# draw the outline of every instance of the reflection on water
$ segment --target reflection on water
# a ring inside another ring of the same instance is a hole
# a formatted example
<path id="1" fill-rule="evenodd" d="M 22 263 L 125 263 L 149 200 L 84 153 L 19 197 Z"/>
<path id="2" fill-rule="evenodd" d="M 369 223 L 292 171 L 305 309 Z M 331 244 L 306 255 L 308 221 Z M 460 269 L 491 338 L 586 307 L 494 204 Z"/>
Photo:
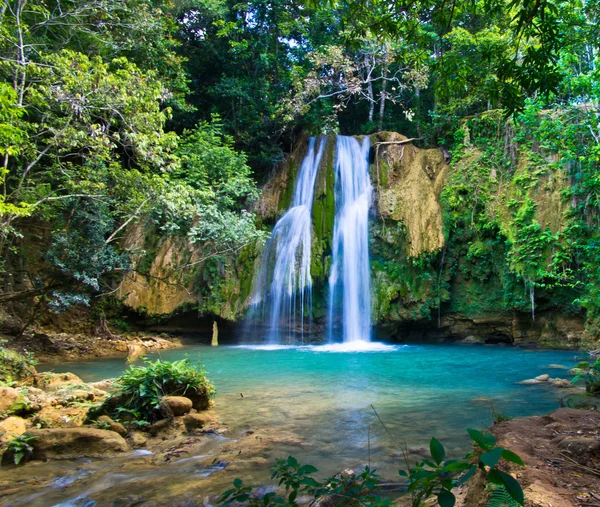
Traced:
<path id="1" fill-rule="evenodd" d="M 180 460 L 167 466 L 149 468 L 150 456 L 137 456 L 146 463 L 136 468 L 126 467 L 123 476 L 106 471 L 101 480 L 93 465 L 87 465 L 75 482 L 84 485 L 88 492 L 104 491 L 103 498 L 110 498 L 106 491 L 123 494 L 123 485 L 135 483 L 137 492 L 162 487 L 175 494 L 193 479 L 204 494 L 229 482 L 237 476 L 256 482 L 267 481 L 268 468 L 275 458 L 292 454 L 303 462 L 315 464 L 323 474 L 334 474 L 343 467 L 360 468 L 369 461 L 384 477 L 393 479 L 402 462 L 399 452 L 373 411 L 374 406 L 396 440 L 408 445 L 412 458 L 418 458 L 433 434 L 445 444 L 449 456 L 456 456 L 468 450 L 467 427 L 483 428 L 491 425 L 493 412 L 516 416 L 545 413 L 559 406 L 559 392 L 548 386 L 523 386 L 514 383 L 544 373 L 565 377 L 566 370 L 547 369 L 548 364 L 559 363 L 571 368 L 574 363 L 575 352 L 557 351 L 530 351 L 510 348 L 479 346 L 381 346 L 375 350 L 341 354 L 340 347 L 217 347 L 195 346 L 160 353 L 163 359 L 174 360 L 185 356 L 202 361 L 217 389 L 215 416 L 232 426 L 231 439 L 250 429 L 268 428 L 271 433 L 267 448 L 255 452 L 253 466 L 247 469 L 228 467 L 222 472 L 217 464 L 202 459 L 212 453 L 203 451 L 199 457 Z M 88 382 L 119 375 L 127 365 L 123 359 L 111 359 L 65 364 L 54 368 L 56 372 L 72 371 Z M 69 479 L 61 481 L 66 491 L 71 489 Z M 198 484 L 199 480 L 212 481 L 213 486 Z M 38 499 L 31 505 L 49 505 Z M 102 462 L 101 466 L 111 468 L 110 463 Z"/>

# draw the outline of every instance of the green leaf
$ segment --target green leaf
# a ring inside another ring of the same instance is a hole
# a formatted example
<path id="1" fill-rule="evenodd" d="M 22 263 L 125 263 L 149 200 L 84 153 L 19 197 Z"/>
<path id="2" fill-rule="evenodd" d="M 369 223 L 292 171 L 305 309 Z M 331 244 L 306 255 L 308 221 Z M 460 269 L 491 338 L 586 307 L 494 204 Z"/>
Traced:
<path id="1" fill-rule="evenodd" d="M 497 447 L 481 455 L 480 460 L 482 462 L 490 468 L 494 468 L 495 466 L 501 458 L 504 450 L 503 448 Z"/>
<path id="2" fill-rule="evenodd" d="M 519 465 L 523 466 L 525 465 L 523 461 L 518 455 L 511 451 L 510 450 L 504 449 L 502 453 L 502 458 L 506 459 L 506 460 Z"/>
<path id="3" fill-rule="evenodd" d="M 406 473 L 405 471 L 400 469 L 399 471 L 398 469 L 398 474 L 403 477 L 408 477 L 407 471 Z"/>
<path id="4" fill-rule="evenodd" d="M 18 452 L 14 454 L 14 463 L 17 465 L 19 465 L 26 454 L 23 452 Z"/>
<path id="5" fill-rule="evenodd" d="M 242 486 L 243 482 L 240 478 L 236 478 L 235 480 L 234 478 L 233 484 L 236 488 L 240 488 Z"/>
<path id="6" fill-rule="evenodd" d="M 435 462 L 439 465 L 443 460 L 445 456 L 445 450 L 443 446 L 436 438 L 432 437 L 430 444 L 430 451 L 431 455 Z"/>
<path id="7" fill-rule="evenodd" d="M 472 440 L 481 448 L 485 450 L 489 450 L 494 446 L 496 439 L 490 434 L 485 435 L 478 431 L 473 429 L 468 429 L 467 431 Z"/>
<path id="8" fill-rule="evenodd" d="M 510 475 L 494 468 L 488 475 L 488 481 L 494 484 L 504 486 L 511 497 L 520 505 L 524 505 L 524 494 L 520 485 L 519 482 Z"/>
<path id="9" fill-rule="evenodd" d="M 300 467 L 298 471 L 298 474 L 302 475 L 306 474 L 310 474 L 318 472 L 318 469 L 311 465 L 305 465 L 301 467 Z"/>
<path id="10" fill-rule="evenodd" d="M 438 495 L 438 502 L 441 507 L 454 507 L 456 500 L 455 496 L 449 491 L 443 488 Z"/>

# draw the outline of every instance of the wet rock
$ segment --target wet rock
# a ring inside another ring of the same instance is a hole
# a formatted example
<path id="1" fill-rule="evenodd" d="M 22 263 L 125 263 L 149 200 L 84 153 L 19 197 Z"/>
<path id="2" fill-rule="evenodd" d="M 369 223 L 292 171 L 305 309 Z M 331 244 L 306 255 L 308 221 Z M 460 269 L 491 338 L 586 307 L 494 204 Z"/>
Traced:
<path id="1" fill-rule="evenodd" d="M 544 382 L 536 379 L 527 379 L 527 380 L 516 382 L 516 384 L 523 385 L 531 385 L 540 384 Z"/>
<path id="2" fill-rule="evenodd" d="M 127 360 L 131 362 L 135 361 L 138 358 L 146 353 L 147 349 L 143 344 L 139 343 L 134 343 L 130 344 L 127 344 Z"/>
<path id="3" fill-rule="evenodd" d="M 563 365 L 559 364 L 550 364 L 546 367 L 549 369 L 559 369 L 568 370 L 569 368 Z"/>
<path id="4" fill-rule="evenodd" d="M 547 374 L 543 374 L 534 378 L 534 380 L 541 382 L 545 382 L 550 380 L 550 376 Z"/>
<path id="5" fill-rule="evenodd" d="M 187 431 L 192 431 L 196 429 L 201 428 L 208 424 L 213 422 L 212 419 L 200 414 L 187 414 L 183 419 L 185 426 Z"/>
<path id="6" fill-rule="evenodd" d="M 192 410 L 193 404 L 192 400 L 186 397 L 180 396 L 166 396 L 161 399 L 161 407 L 165 407 L 172 412 L 173 416 L 181 416 L 186 414 Z"/>
<path id="7" fill-rule="evenodd" d="M 47 391 L 55 391 L 66 385 L 71 385 L 84 384 L 82 380 L 77 375 L 70 373 L 42 373 L 36 379 L 36 386 Z"/>
<path id="8" fill-rule="evenodd" d="M 151 425 L 150 430 L 150 434 L 153 436 L 157 436 L 158 434 L 163 432 L 167 430 L 171 426 L 172 422 L 170 419 L 163 419 L 158 421 Z"/>
<path id="9" fill-rule="evenodd" d="M 16 404 L 22 399 L 20 394 L 18 390 L 10 387 L 0 387 L 0 412 L 7 412 Z"/>
<path id="10" fill-rule="evenodd" d="M 26 432 L 26 424 L 25 420 L 19 417 L 12 416 L 0 422 L 0 443 L 7 442 L 22 434 Z"/>
<path id="11" fill-rule="evenodd" d="M 108 379 L 97 382 L 92 383 L 88 383 L 88 385 L 92 388 L 100 390 L 106 392 L 110 391 L 114 388 L 115 378 L 110 378 L 112 379 Z"/>
<path id="12" fill-rule="evenodd" d="M 457 343 L 464 344 L 480 344 L 484 343 L 484 339 L 471 335 L 463 339 L 457 342 Z"/>
<path id="13" fill-rule="evenodd" d="M 568 371 L 567 375 L 570 376 L 584 375 L 585 373 L 585 371 L 583 369 L 579 368 L 573 368 Z"/>
<path id="14" fill-rule="evenodd" d="M 33 418 L 33 423 L 44 428 L 60 428 L 75 427 L 83 425 L 87 417 L 88 407 L 82 406 L 72 406 L 48 405 L 43 407 Z"/>
<path id="15" fill-rule="evenodd" d="M 148 438 L 144 433 L 137 431 L 131 431 L 128 436 L 128 441 L 132 447 L 136 448 L 143 447 L 147 444 Z"/>
<path id="16" fill-rule="evenodd" d="M 202 389 L 198 391 L 191 389 L 186 392 L 186 397 L 190 399 L 192 402 L 193 409 L 199 411 L 207 410 L 211 406 L 211 401 L 206 391 Z"/>
<path id="17" fill-rule="evenodd" d="M 565 379 L 553 379 L 552 378 L 551 383 L 554 387 L 561 388 L 569 388 L 573 387 L 573 385 L 569 380 Z"/>
<path id="18" fill-rule="evenodd" d="M 108 453 L 126 452 L 129 448 L 127 442 L 117 433 L 113 431 L 90 428 L 55 428 L 51 429 L 32 430 L 26 433 L 33 438 L 30 443 L 34 447 L 33 459 L 72 459 L 82 457 L 101 457 Z"/>
<path id="19" fill-rule="evenodd" d="M 115 432 L 124 437 L 126 436 L 128 432 L 126 428 L 120 423 L 115 421 L 107 415 L 103 415 L 98 418 L 98 422 L 107 426 L 107 430 L 108 429 Z"/>

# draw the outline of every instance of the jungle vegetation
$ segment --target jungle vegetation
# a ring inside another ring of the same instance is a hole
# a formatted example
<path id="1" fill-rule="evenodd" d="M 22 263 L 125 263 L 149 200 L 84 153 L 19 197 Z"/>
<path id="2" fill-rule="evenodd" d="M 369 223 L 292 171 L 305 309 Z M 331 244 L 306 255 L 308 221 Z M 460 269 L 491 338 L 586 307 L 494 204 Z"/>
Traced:
<path id="1" fill-rule="evenodd" d="M 410 0 L 406 2 L 347 0 L 3 0 L 0 9 L 0 257 L 2 302 L 24 302 L 34 318 L 41 311 L 61 312 L 74 305 L 95 305 L 113 293 L 121 276 L 132 269 L 132 251 L 122 241 L 128 226 L 142 219 L 152 222 L 158 234 L 179 234 L 217 257 L 265 236 L 250 208 L 259 190 L 301 134 L 361 134 L 390 129 L 418 139 L 421 146 L 445 146 L 460 164 L 445 188 L 449 251 L 424 260 L 436 270 L 458 256 L 469 258 L 483 277 L 498 277 L 504 307 L 526 310 L 538 294 L 574 312 L 587 312 L 589 328 L 594 335 L 600 311 L 599 189 L 600 137 L 599 0 Z M 552 232 L 535 218 L 536 203 L 529 194 L 538 176 L 549 173 L 563 175 L 562 197 L 570 202 L 561 233 Z M 498 180 L 515 183 L 505 211 L 492 213 L 489 205 L 498 191 Z M 442 285 L 430 308 L 447 298 Z M 468 163 L 475 148 L 478 163 Z"/>

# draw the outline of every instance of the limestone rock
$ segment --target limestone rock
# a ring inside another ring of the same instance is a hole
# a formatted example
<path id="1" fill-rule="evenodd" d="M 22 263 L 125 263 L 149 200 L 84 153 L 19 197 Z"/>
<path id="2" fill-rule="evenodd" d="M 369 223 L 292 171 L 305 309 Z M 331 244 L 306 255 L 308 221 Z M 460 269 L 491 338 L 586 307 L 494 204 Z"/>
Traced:
<path id="1" fill-rule="evenodd" d="M 163 419 L 158 421 L 151 425 L 150 429 L 150 433 L 152 436 L 156 436 L 160 433 L 166 430 L 170 427 L 172 423 L 171 420 L 167 419 Z"/>
<path id="2" fill-rule="evenodd" d="M 161 399 L 161 406 L 165 406 L 172 412 L 174 416 L 181 416 L 186 414 L 192 410 L 193 404 L 192 400 L 186 397 L 180 396 L 166 396 Z"/>
<path id="3" fill-rule="evenodd" d="M 561 388 L 568 388 L 573 387 L 573 385 L 569 380 L 565 379 L 560 379 L 556 378 L 558 379 L 553 379 L 552 378 L 551 383 L 554 387 Z"/>
<path id="4" fill-rule="evenodd" d="M 548 484 L 543 484 L 541 481 L 537 480 L 532 484 L 530 485 L 523 491 L 526 499 L 526 507 L 546 507 L 550 506 L 555 507 L 572 507 L 573 504 L 562 496 L 561 497 L 561 492 L 555 490 Z"/>
<path id="5" fill-rule="evenodd" d="M 74 406 L 46 405 L 34 416 L 33 420 L 34 424 L 49 428 L 61 428 L 82 426 L 87 417 L 88 407 L 82 406 Z"/>
<path id="6" fill-rule="evenodd" d="M 545 382 L 550 380 L 550 376 L 547 374 L 543 374 L 536 377 L 535 376 L 535 380 L 536 380 L 540 382 Z"/>
<path id="7" fill-rule="evenodd" d="M 52 429 L 30 430 L 27 435 L 35 438 L 30 442 L 34 449 L 33 459 L 72 459 L 82 457 L 101 457 L 107 453 L 124 452 L 129 449 L 127 442 L 117 433 L 113 431 L 90 428 L 62 428 L 58 429 Z"/>
<path id="8" fill-rule="evenodd" d="M 527 379 L 527 380 L 516 382 L 516 384 L 523 385 L 531 385 L 540 384 L 544 382 L 536 379 Z"/>
<path id="9" fill-rule="evenodd" d="M 568 367 L 565 366 L 560 364 L 550 364 L 546 366 L 548 367 L 546 368 L 553 369 L 559 369 L 568 370 Z"/>
<path id="10" fill-rule="evenodd" d="M 0 412 L 5 412 L 9 411 L 12 406 L 21 400 L 21 396 L 18 390 L 10 387 L 0 387 Z"/>
<path id="11" fill-rule="evenodd" d="M 114 389 L 114 383 L 116 379 L 115 378 L 112 378 L 104 380 L 98 382 L 88 383 L 88 385 L 92 388 L 107 392 L 113 389 Z"/>
<path id="12" fill-rule="evenodd" d="M 187 431 L 191 431 L 195 429 L 201 428 L 208 424 L 213 422 L 212 418 L 199 414 L 188 414 L 184 417 L 183 421 L 185 425 Z"/>
<path id="13" fill-rule="evenodd" d="M 148 440 L 147 436 L 143 433 L 139 431 L 131 431 L 128 436 L 128 441 L 132 447 L 136 448 L 145 446 Z"/>
<path id="14" fill-rule="evenodd" d="M 55 391 L 66 385 L 70 385 L 83 384 L 84 382 L 77 375 L 70 373 L 42 373 L 36 379 L 36 386 L 48 391 Z"/>
<path id="15" fill-rule="evenodd" d="M 126 436 L 128 432 L 126 428 L 120 423 L 115 421 L 108 416 L 103 415 L 98 418 L 98 422 L 106 424 L 110 430 L 115 432 L 124 437 Z"/>
<path id="16" fill-rule="evenodd" d="M 26 432 L 26 425 L 25 420 L 19 417 L 10 417 L 0 422 L 0 443 L 9 441 L 16 437 L 21 435 Z"/>

